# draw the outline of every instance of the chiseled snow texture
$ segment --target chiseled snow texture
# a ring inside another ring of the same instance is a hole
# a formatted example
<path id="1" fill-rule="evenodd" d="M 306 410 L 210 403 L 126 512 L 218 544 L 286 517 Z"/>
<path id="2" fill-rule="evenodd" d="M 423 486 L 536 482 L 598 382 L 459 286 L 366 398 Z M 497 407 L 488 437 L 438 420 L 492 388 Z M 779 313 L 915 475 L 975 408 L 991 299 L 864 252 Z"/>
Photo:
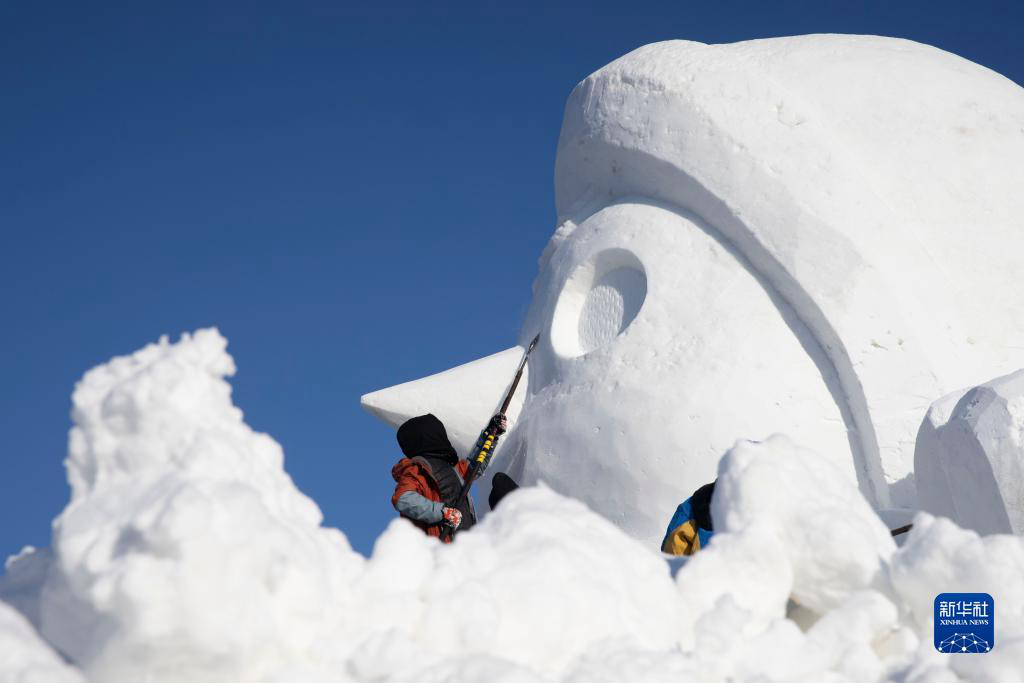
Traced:
<path id="1" fill-rule="evenodd" d="M 713 45 L 674 40 L 643 46 L 598 70 L 575 87 L 565 108 L 555 167 L 557 227 L 540 260 L 531 307 L 518 339 L 523 345 L 540 332 L 521 415 L 494 460 L 527 483 L 541 481 L 604 512 L 632 536 L 653 544 L 663 531 L 663 510 L 713 476 L 718 458 L 738 438 L 761 440 L 774 432 L 788 433 L 835 463 L 877 509 L 916 506 L 913 459 L 916 431 L 931 402 L 945 394 L 1024 367 L 1024 288 L 1018 285 L 1024 231 L 1024 88 L 990 70 L 928 45 L 878 36 L 816 35 Z M 401 422 L 404 386 L 375 393 L 376 409 L 393 404 L 392 422 Z M 439 411 L 446 405 L 443 374 L 434 394 Z"/>
<path id="2" fill-rule="evenodd" d="M 933 404 L 920 428 L 915 455 L 915 470 L 919 485 L 919 506 L 928 512 L 950 518 L 962 526 L 983 533 L 1009 533 L 1024 534 L 1024 369 L 970 389 L 947 395 Z"/>
<path id="3" fill-rule="evenodd" d="M 979 536 L 922 513 L 905 545 L 898 550 L 870 506 L 834 463 L 781 437 L 739 443 L 722 457 L 713 512 L 721 530 L 711 544 L 672 575 L 662 557 L 583 505 L 543 486 L 521 489 L 452 546 L 443 546 L 397 518 L 379 539 L 368 561 L 352 551 L 339 531 L 320 527 L 320 514 L 283 473 L 280 447 L 244 425 L 224 377 L 235 369 L 218 332 L 204 329 L 172 345 L 165 340 L 88 372 L 74 393 L 74 421 L 68 464 L 73 498 L 56 522 L 52 552 L 23 550 L 0 583 L 0 598 L 38 615 L 40 633 L 95 683 L 269 683 L 501 681 L 505 683 L 659 681 L 895 681 L 1012 680 L 1024 666 L 1024 544 L 1018 536 Z M 989 591 L 999 611 L 995 651 L 969 658 L 937 654 L 931 646 L 931 605 L 938 591 Z M 0 681 L 79 680 L 60 666 L 24 621 L 0 604 Z M 39 666 L 49 667 L 50 679 L 28 677 Z"/>

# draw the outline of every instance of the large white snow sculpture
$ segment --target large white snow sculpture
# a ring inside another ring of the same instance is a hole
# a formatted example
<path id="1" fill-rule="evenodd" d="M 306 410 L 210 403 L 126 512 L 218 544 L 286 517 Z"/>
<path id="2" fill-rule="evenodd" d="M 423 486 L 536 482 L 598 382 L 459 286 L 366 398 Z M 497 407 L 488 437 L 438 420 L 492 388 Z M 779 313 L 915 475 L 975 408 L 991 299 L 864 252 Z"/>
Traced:
<path id="1" fill-rule="evenodd" d="M 926 45 L 881 37 L 822 35 L 718 45 L 673 41 L 644 46 L 598 71 L 578 85 L 567 102 L 556 163 L 557 230 L 543 253 L 521 342 L 541 332 L 519 418 L 493 464 L 528 483 L 541 480 L 594 506 L 637 537 L 655 540 L 678 501 L 714 476 L 716 459 L 738 438 L 759 439 L 776 430 L 792 435 L 839 466 L 877 508 L 914 505 L 913 448 L 919 422 L 935 397 L 1024 365 L 1024 289 L 1014 284 L 1024 239 L 1024 89 L 988 69 Z M 419 410 L 466 414 L 481 427 L 507 381 L 488 371 L 494 397 L 471 410 L 447 408 L 451 386 L 420 379 L 415 390 L 433 401 L 408 410 L 408 385 L 372 394 L 374 410 L 395 425 Z"/>
<path id="2" fill-rule="evenodd" d="M 1024 369 L 965 391 L 956 392 L 936 401 L 929 411 L 920 429 L 915 456 L 915 470 L 919 485 L 919 504 L 923 510 L 952 519 L 959 525 L 983 533 L 1024 533 Z"/>

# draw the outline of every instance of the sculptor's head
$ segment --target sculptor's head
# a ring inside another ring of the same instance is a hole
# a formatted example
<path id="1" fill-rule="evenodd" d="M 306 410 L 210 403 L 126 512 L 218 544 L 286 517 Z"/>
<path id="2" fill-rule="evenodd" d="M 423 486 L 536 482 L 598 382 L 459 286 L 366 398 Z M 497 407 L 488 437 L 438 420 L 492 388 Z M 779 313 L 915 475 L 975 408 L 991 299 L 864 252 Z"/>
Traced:
<path id="1" fill-rule="evenodd" d="M 1023 360 L 1004 343 L 1024 333 L 1024 294 L 999 285 L 1024 243 L 1024 198 L 1013 188 L 1024 186 L 1024 99 L 1020 87 L 968 61 L 909 41 L 859 36 L 809 36 L 715 46 L 674 40 L 643 47 L 600 70 L 577 86 L 567 103 L 556 163 L 557 228 L 543 255 L 521 341 L 540 333 L 519 415 L 493 464 L 528 485 L 540 481 L 583 500 L 640 538 L 658 538 L 675 504 L 715 477 L 718 457 L 738 439 L 760 439 L 781 431 L 833 462 L 876 507 L 913 504 L 912 456 L 915 431 L 930 402 L 948 390 L 996 375 L 999 367 Z M 457 372 L 489 373 L 497 385 L 520 353 L 514 350 L 423 382 L 450 386 Z M 415 383 L 365 402 L 383 417 L 402 414 L 401 401 L 428 385 Z M 446 424 L 477 409 L 468 407 L 444 416 Z M 969 281 L 950 282 L 949 272 L 972 272 Z M 493 403 L 472 417 L 482 426 Z M 979 300 L 994 310 L 979 314 Z"/>

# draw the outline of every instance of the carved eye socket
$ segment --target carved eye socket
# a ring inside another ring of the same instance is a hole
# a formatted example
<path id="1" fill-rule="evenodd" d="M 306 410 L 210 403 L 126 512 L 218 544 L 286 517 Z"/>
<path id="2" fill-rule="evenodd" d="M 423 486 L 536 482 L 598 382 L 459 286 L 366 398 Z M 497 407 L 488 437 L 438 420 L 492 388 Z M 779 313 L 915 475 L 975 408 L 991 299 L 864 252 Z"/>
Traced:
<path id="1" fill-rule="evenodd" d="M 552 324 L 552 344 L 556 353 L 565 357 L 577 357 L 603 346 L 625 331 L 641 309 L 647 293 L 647 277 L 641 262 L 633 253 L 624 249 L 610 249 L 598 253 L 594 258 L 576 268 L 564 285 L 555 308 Z"/>

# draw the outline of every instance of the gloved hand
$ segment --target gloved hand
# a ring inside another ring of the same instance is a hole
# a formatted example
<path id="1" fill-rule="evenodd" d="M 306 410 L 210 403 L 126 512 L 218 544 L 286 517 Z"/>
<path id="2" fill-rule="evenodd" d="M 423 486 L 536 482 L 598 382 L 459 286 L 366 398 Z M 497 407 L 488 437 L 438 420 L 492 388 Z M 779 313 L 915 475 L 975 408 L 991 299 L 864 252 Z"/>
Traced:
<path id="1" fill-rule="evenodd" d="M 502 413 L 498 413 L 492 417 L 488 427 L 496 433 L 499 436 L 505 433 L 508 428 L 508 424 L 506 416 Z"/>
<path id="2" fill-rule="evenodd" d="M 462 514 L 458 509 L 449 507 L 443 507 L 443 513 L 442 524 L 452 529 L 453 531 L 460 526 L 462 519 Z"/>

